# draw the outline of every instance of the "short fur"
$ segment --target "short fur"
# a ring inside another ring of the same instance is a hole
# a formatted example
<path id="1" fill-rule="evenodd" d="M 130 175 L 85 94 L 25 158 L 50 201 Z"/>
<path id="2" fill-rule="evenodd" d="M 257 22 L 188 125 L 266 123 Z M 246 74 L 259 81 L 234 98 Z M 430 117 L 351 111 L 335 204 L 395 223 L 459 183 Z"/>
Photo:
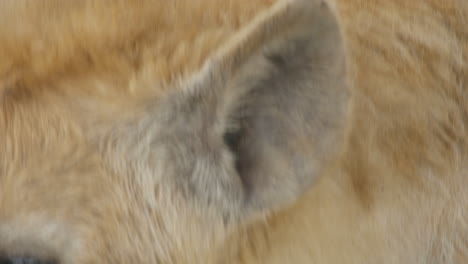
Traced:
<path id="1" fill-rule="evenodd" d="M 468 2 L 463 0 L 276 0 L 236 0 L 44 1 L 8 0 L 0 2 L 0 257 L 22 256 L 67 263 L 468 263 L 468 174 Z"/>

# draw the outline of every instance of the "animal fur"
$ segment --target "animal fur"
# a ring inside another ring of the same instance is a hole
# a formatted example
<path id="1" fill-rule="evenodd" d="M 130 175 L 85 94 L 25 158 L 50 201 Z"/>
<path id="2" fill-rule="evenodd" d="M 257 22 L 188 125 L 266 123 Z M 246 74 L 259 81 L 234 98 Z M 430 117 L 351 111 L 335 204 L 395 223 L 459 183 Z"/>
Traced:
<path id="1" fill-rule="evenodd" d="M 0 257 L 20 256 L 71 263 L 467 263 L 468 255 L 468 162 L 468 2 L 461 0 L 275 0 L 150 0 L 128 1 L 94 0 L 73 1 L 45 0 L 41 1 L 3 0 L 0 5 Z"/>

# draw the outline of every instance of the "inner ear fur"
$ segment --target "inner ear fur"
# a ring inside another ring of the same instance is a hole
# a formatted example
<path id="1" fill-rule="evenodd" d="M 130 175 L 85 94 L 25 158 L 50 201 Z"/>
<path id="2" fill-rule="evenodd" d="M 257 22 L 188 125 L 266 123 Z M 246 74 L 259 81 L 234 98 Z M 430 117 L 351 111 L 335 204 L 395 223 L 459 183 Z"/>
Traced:
<path id="1" fill-rule="evenodd" d="M 187 181 L 187 186 L 201 201 L 211 205 L 220 205 L 226 210 L 240 210 L 241 215 L 276 210 L 293 202 L 308 190 L 340 148 L 345 128 L 349 95 L 346 79 L 345 55 L 339 27 L 334 15 L 323 1 L 307 0 L 280 1 L 269 11 L 261 15 L 250 25 L 236 36 L 209 61 L 200 73 L 167 101 L 165 111 L 159 111 L 165 120 L 165 147 L 173 149 L 170 161 L 178 168 L 173 171 Z"/>

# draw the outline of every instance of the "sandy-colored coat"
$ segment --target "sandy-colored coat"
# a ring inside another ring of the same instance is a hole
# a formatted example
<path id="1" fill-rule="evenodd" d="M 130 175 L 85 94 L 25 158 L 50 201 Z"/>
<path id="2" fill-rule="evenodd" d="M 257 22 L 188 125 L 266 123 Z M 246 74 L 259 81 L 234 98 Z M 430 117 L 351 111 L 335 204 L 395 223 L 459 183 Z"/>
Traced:
<path id="1" fill-rule="evenodd" d="M 314 161 L 320 168 L 311 180 L 275 178 L 265 193 L 258 181 L 246 179 L 253 192 L 235 189 L 238 182 L 222 178 L 219 185 L 193 186 L 176 177 L 186 159 L 173 158 L 176 152 L 205 153 L 203 148 L 218 149 L 218 141 L 182 149 L 194 141 L 173 120 L 193 128 L 202 122 L 190 122 L 172 113 L 172 104 L 183 106 L 199 83 L 215 87 L 239 72 L 224 86 L 231 87 L 261 76 L 267 80 L 270 73 L 255 50 L 264 46 L 276 52 L 284 42 L 269 39 L 283 35 L 286 43 L 297 35 L 286 33 L 289 25 L 297 25 L 299 35 L 308 24 L 307 18 L 294 23 L 294 12 L 306 17 L 309 12 L 293 9 L 309 1 L 310 14 L 320 16 L 324 3 L 315 0 L 226 0 L 151 0 L 129 1 L 93 0 L 73 1 L 51 0 L 2 0 L 0 4 L 0 256 L 31 256 L 44 259 L 56 259 L 63 263 L 427 263 L 468 263 L 468 65 L 468 0 L 326 0 L 337 20 L 341 39 L 312 56 L 321 62 L 336 47 L 336 57 L 320 64 L 331 77 L 343 72 L 343 79 L 316 81 L 325 87 L 347 86 L 336 89 L 339 99 L 323 97 L 332 105 L 318 109 L 318 118 L 331 118 L 331 124 L 314 132 L 325 144 L 317 147 L 317 139 L 303 140 L 301 131 L 287 130 L 299 138 L 290 148 L 315 158 L 315 149 L 334 148 Z M 213 112 L 223 114 L 239 107 L 235 101 L 248 91 L 209 93 L 203 104 L 229 106 L 198 111 L 198 101 L 190 108 L 196 121 Z M 233 153 L 219 152 L 214 159 L 231 165 Z M 213 129 L 226 126 L 224 119 L 216 116 Z M 179 148 L 163 148 L 165 142 L 181 142 Z M 220 175 L 209 166 L 200 170 L 208 175 Z M 254 197 L 251 206 L 240 203 L 245 197 Z M 227 166 L 222 167 L 227 176 L 236 174 Z M 341 59 L 346 59 L 346 71 L 341 70 Z M 248 106 L 257 110 L 254 99 Z M 266 156 L 265 161 L 282 159 Z M 306 190 L 296 187 L 303 182 Z M 335 25 L 323 24 L 333 30 Z"/>

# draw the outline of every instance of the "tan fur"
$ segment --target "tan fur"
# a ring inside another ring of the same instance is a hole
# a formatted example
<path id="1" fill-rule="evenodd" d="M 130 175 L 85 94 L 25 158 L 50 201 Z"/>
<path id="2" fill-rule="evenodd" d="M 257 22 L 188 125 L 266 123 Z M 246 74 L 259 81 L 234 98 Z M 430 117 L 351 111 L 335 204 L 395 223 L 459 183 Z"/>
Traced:
<path id="1" fill-rule="evenodd" d="M 0 5 L 0 255 L 30 255 L 41 258 L 58 258 L 65 263 L 467 263 L 468 257 L 468 130 L 468 2 L 461 0 L 330 0 L 343 34 L 348 68 L 347 76 L 352 90 L 351 107 L 344 146 L 309 191 L 292 205 L 245 226 L 227 226 L 215 212 L 194 207 L 172 191 L 171 186 L 153 186 L 158 179 L 141 177 L 134 171 L 118 173 L 128 168 L 109 168 L 123 163 L 117 156 L 101 156 L 103 145 L 102 136 L 115 129 L 115 124 L 141 115 L 146 102 L 159 100 L 200 69 L 204 61 L 230 40 L 232 35 L 273 4 L 270 0 L 226 0 L 56 1 L 4 0 Z"/>

